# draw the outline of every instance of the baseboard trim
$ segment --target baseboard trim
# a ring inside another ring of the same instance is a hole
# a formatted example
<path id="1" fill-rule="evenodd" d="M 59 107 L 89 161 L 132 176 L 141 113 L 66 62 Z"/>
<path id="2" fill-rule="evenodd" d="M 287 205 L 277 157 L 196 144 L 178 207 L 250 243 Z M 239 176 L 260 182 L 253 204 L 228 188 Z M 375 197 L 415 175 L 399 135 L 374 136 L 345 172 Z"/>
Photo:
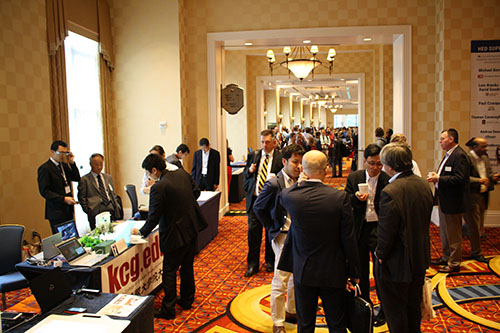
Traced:
<path id="1" fill-rule="evenodd" d="M 226 203 L 226 205 L 222 207 L 219 211 L 219 221 L 229 210 L 229 203 Z"/>
<path id="2" fill-rule="evenodd" d="M 485 212 L 484 221 L 485 227 L 500 227 L 500 210 L 488 210 Z"/>

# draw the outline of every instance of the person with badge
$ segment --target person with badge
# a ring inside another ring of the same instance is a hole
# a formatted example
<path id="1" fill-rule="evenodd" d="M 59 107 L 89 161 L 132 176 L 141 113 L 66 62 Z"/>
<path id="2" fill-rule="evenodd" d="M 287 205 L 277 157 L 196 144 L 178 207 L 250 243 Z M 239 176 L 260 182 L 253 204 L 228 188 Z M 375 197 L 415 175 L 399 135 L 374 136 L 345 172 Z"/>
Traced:
<path id="1" fill-rule="evenodd" d="M 77 202 L 73 199 L 73 195 L 71 185 L 72 181 L 80 182 L 80 175 L 77 167 L 74 161 L 74 155 L 69 151 L 68 146 L 64 141 L 57 140 L 53 142 L 50 148 L 50 158 L 38 168 L 38 181 L 39 191 L 42 197 L 46 199 L 45 212 L 45 218 L 49 221 L 53 233 L 57 233 L 56 226 L 61 223 L 70 220 L 74 218 L 74 206 Z"/>

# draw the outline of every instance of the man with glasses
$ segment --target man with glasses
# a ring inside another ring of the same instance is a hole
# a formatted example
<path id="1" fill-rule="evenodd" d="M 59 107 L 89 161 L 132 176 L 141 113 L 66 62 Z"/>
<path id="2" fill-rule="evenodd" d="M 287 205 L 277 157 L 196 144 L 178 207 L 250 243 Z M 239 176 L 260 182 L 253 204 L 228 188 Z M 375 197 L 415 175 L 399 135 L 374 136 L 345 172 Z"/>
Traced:
<path id="1" fill-rule="evenodd" d="M 360 280 L 361 296 L 368 302 L 372 303 L 370 299 L 370 252 L 372 256 L 372 261 L 375 261 L 374 252 L 377 246 L 377 232 L 380 194 L 382 190 L 388 183 L 390 177 L 382 170 L 382 163 L 380 160 L 380 154 L 381 148 L 375 144 L 370 144 L 365 148 L 364 157 L 365 169 L 353 172 L 348 176 L 345 190 L 350 196 L 354 214 L 354 231 L 357 242 L 361 268 L 361 276 Z M 374 326 L 379 326 L 385 323 L 383 312 L 380 310 L 374 321 Z"/>
<path id="2" fill-rule="evenodd" d="M 69 150 L 67 144 L 63 141 L 58 140 L 53 142 L 50 148 L 51 155 L 48 161 L 41 165 L 38 169 L 38 178 L 39 192 L 46 199 L 45 212 L 45 218 L 48 219 L 53 233 L 57 233 L 56 225 L 74 218 L 74 206 L 77 202 L 73 198 L 71 183 L 73 181 L 80 181 L 80 175 L 77 167 L 74 161 L 74 156 Z"/>

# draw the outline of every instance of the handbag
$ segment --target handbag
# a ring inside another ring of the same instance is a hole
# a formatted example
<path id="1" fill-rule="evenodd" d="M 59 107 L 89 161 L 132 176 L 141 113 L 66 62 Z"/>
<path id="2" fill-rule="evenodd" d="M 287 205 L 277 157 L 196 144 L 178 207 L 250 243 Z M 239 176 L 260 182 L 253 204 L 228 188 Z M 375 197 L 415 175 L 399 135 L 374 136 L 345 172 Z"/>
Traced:
<path id="1" fill-rule="evenodd" d="M 354 291 L 345 291 L 348 293 L 347 300 L 346 316 L 347 320 L 347 327 L 351 333 L 371 333 L 373 324 L 373 309 L 371 304 L 359 296 L 361 294 L 360 287 L 356 283 Z"/>
<path id="2" fill-rule="evenodd" d="M 426 277 L 424 281 L 423 288 L 423 295 L 421 305 L 421 312 L 422 320 L 428 320 L 433 319 L 437 317 L 432 305 L 432 281 L 431 279 Z"/>

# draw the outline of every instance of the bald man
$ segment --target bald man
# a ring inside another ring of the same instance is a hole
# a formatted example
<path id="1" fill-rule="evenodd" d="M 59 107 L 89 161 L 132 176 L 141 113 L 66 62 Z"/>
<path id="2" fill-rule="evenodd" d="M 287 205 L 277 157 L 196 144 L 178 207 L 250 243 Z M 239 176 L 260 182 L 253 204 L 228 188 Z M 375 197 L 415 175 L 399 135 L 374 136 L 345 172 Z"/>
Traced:
<path id="1" fill-rule="evenodd" d="M 345 286 L 349 278 L 358 284 L 360 275 L 358 252 L 353 229 L 353 215 L 349 197 L 344 191 L 339 191 L 322 183 L 326 175 L 327 161 L 326 155 L 319 151 L 310 151 L 303 156 L 303 170 L 307 180 L 282 191 L 279 197 L 280 203 L 289 214 L 292 221 L 279 263 L 278 269 L 290 272 L 294 274 L 296 308 L 298 324 L 298 332 L 314 332 L 316 320 L 316 311 L 319 297 L 321 297 L 328 327 L 330 331 L 341 332 L 346 330 L 345 316 L 346 300 Z"/>

